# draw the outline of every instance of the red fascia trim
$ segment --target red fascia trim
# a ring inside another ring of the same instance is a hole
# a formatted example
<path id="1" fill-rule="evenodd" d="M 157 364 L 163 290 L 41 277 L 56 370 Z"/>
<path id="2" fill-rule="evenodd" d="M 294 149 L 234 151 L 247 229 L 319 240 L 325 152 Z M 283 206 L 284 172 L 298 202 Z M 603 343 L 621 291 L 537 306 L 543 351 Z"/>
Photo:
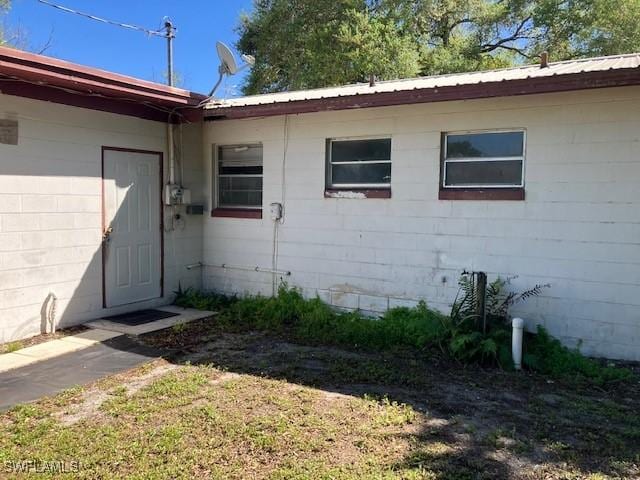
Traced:
<path id="1" fill-rule="evenodd" d="M 133 77 L 74 63 L 51 57 L 27 52 L 9 47 L 0 47 L 0 58 L 5 59 L 12 63 L 28 65 L 37 65 L 44 69 L 74 74 L 80 76 L 103 78 L 122 83 L 129 86 L 134 85 L 139 87 L 157 91 L 162 91 L 174 94 L 190 96 L 192 93 L 183 89 L 144 80 Z"/>
<path id="2" fill-rule="evenodd" d="M 216 208 L 212 210 L 211 215 L 213 217 L 237 218 L 252 219 L 262 219 L 262 209 L 250 209 L 228 208 Z"/>
<path id="3" fill-rule="evenodd" d="M 439 200 L 490 200 L 521 201 L 525 199 L 525 188 L 505 188 L 483 189 L 447 189 L 441 188 L 439 192 Z"/>
<path id="4" fill-rule="evenodd" d="M 0 47 L 0 92 L 6 94 L 128 115 L 166 122 L 169 110 L 179 115 L 171 118 L 172 123 L 183 120 L 198 121 L 202 119 L 202 110 L 198 105 L 206 96 L 181 89 L 146 81 L 131 77 L 5 47 Z"/>
<path id="5" fill-rule="evenodd" d="M 137 117 L 149 120 L 164 122 L 168 121 L 168 113 L 151 106 L 131 101 L 126 101 L 96 96 L 66 92 L 55 88 L 35 85 L 18 81 L 5 81 L 0 78 L 0 93 L 4 94 L 45 101 L 77 107 Z M 191 109 L 179 112 L 186 118 L 194 119 L 195 115 L 200 113 L 199 110 Z M 179 117 L 174 115 L 171 122 L 177 122 Z"/>
<path id="6" fill-rule="evenodd" d="M 0 47 L 0 74 L 23 80 L 49 84 L 55 86 L 81 91 L 102 93 L 129 98 L 151 101 L 173 107 L 190 105 L 194 106 L 207 97 L 192 92 L 98 69 L 84 66 L 44 56 L 21 51 L 5 47 Z"/>
<path id="7" fill-rule="evenodd" d="M 386 199 L 391 198 L 391 189 L 340 189 L 326 188 L 324 194 L 324 198 L 340 198 L 339 193 L 359 193 L 364 195 L 364 198 L 371 198 Z"/>
<path id="8" fill-rule="evenodd" d="M 635 85 L 640 85 L 640 68 L 570 74 L 515 80 L 464 85 L 356 95 L 308 100 L 293 101 L 260 105 L 221 107 L 205 111 L 205 121 L 305 113 L 410 104 L 524 95 Z"/>

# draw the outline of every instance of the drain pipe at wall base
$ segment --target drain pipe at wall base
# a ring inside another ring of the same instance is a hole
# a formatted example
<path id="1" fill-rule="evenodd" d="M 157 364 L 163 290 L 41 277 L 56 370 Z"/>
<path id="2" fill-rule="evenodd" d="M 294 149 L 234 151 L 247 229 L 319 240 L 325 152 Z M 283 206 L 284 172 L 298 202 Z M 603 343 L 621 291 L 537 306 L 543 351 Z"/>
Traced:
<path id="1" fill-rule="evenodd" d="M 208 264 L 201 262 L 196 262 L 196 263 L 184 266 L 187 270 L 191 270 L 195 268 L 207 267 L 211 267 L 234 270 L 252 271 L 256 272 L 277 274 L 285 276 L 291 276 L 291 271 L 287 270 L 283 270 L 266 268 L 255 266 L 234 265 L 226 264 Z"/>
<path id="2" fill-rule="evenodd" d="M 515 317 L 512 321 L 512 354 L 515 370 L 521 370 L 522 366 L 522 349 L 523 339 L 524 319 Z"/>

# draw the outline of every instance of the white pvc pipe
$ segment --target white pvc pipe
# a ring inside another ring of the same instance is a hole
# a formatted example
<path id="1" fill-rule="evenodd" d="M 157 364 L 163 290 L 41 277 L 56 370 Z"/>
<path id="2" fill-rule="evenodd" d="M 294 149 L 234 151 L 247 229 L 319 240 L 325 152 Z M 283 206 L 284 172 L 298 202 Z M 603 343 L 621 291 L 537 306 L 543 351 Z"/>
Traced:
<path id="1" fill-rule="evenodd" d="M 171 122 L 171 115 L 168 120 L 167 127 L 168 158 L 169 174 L 169 184 L 175 184 L 175 168 L 174 147 L 174 143 L 173 126 Z"/>
<path id="2" fill-rule="evenodd" d="M 521 370 L 522 366 L 522 348 L 523 338 L 524 320 L 520 318 L 513 318 L 512 323 L 512 355 L 514 366 L 516 370 Z"/>
<path id="3" fill-rule="evenodd" d="M 216 267 L 226 269 L 239 270 L 260 272 L 267 273 L 272 273 L 281 274 L 287 276 L 291 276 L 291 271 L 285 270 L 281 270 L 264 268 L 257 266 L 247 266 L 235 265 L 223 264 L 219 265 L 203 264 L 203 266 L 212 267 Z"/>

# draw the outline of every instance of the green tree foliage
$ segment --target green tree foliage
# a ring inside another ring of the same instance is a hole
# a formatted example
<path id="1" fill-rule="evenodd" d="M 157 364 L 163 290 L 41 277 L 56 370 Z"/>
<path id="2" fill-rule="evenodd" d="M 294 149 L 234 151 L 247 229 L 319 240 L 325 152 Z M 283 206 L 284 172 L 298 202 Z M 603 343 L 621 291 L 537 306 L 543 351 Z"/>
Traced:
<path id="1" fill-rule="evenodd" d="M 0 18 L 7 12 L 10 6 L 10 0 L 0 0 Z M 1 24 L 0 25 L 0 46 L 2 45 L 6 45 L 7 43 L 5 36 L 4 30 Z"/>
<path id="2" fill-rule="evenodd" d="M 379 16 L 371 15 L 364 0 L 256 0 L 252 14 L 241 17 L 239 51 L 256 56 L 256 62 L 244 88 L 244 93 L 260 93 L 334 85 L 350 81 L 362 81 L 375 72 L 379 78 L 396 78 L 416 75 L 419 71 L 418 54 L 408 36 L 397 35 L 397 29 L 392 20 Z"/>
<path id="3" fill-rule="evenodd" d="M 256 56 L 256 63 L 244 87 L 244 93 L 249 94 L 328 86 L 365 81 L 373 74 L 380 79 L 388 79 L 505 67 L 535 61 L 543 50 L 550 50 L 552 60 L 624 53 L 640 50 L 640 0 L 256 0 L 253 12 L 240 18 L 238 50 Z"/>

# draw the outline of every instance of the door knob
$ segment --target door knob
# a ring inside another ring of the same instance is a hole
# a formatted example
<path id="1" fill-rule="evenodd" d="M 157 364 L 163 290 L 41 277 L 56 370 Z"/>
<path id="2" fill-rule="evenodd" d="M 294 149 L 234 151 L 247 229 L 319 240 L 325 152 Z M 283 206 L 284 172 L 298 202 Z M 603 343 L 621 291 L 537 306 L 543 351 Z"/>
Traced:
<path id="1" fill-rule="evenodd" d="M 113 227 L 111 226 L 109 226 L 103 233 L 103 242 L 108 242 L 110 238 L 110 236 L 113 231 Z"/>

